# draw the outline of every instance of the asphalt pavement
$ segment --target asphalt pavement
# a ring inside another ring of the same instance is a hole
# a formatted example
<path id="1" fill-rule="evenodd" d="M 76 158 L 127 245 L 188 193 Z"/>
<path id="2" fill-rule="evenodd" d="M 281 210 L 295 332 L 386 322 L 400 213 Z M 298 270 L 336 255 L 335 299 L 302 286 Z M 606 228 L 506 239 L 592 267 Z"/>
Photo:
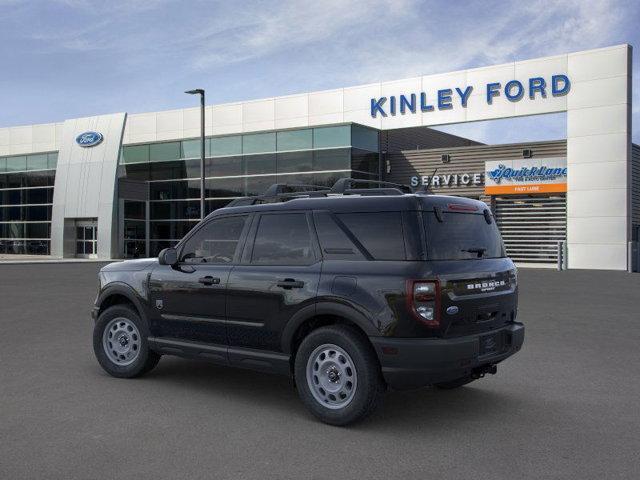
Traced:
<path id="1" fill-rule="evenodd" d="M 97 263 L 0 265 L 0 479 L 305 479 L 631 479 L 640 476 L 640 273 L 520 269 L 520 319 L 528 326 L 523 350 L 500 366 L 497 374 L 454 391 L 421 390 L 387 393 L 382 408 L 365 422 L 344 429 L 320 424 L 306 412 L 287 378 L 165 356 L 151 374 L 136 380 L 113 379 L 101 370 L 92 354 L 90 308 L 97 291 Z"/>

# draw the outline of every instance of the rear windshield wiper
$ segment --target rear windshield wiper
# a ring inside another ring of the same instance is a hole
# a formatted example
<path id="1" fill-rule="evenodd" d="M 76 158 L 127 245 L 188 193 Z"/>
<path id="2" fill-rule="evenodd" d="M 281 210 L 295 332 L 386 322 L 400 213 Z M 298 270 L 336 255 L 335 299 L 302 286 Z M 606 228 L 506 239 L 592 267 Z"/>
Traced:
<path id="1" fill-rule="evenodd" d="M 480 258 L 483 256 L 487 249 L 485 248 L 477 247 L 479 248 L 475 248 L 463 249 L 460 251 L 472 253 L 476 253 L 479 259 Z"/>

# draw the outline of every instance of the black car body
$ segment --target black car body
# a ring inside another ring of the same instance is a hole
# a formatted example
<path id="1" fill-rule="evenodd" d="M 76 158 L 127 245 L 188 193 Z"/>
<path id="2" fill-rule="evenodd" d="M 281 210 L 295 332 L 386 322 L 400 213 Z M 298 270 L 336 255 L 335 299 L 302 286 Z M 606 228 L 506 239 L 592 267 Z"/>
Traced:
<path id="1" fill-rule="evenodd" d="M 109 307 L 127 302 L 144 322 L 149 348 L 156 355 L 169 354 L 206 359 L 219 363 L 296 376 L 296 358 L 301 344 L 314 330 L 338 325 L 370 352 L 369 362 L 377 368 L 383 384 L 399 389 L 429 385 L 455 387 L 495 371 L 495 365 L 522 348 L 525 327 L 517 321 L 517 276 L 514 264 L 507 258 L 493 217 L 485 204 L 471 199 L 431 195 L 402 194 L 363 196 L 327 196 L 225 208 L 215 211 L 189 233 L 174 250 L 164 252 L 157 258 L 112 263 L 100 271 L 100 291 L 93 310 L 96 319 Z M 358 418 L 354 413 L 345 420 L 323 417 L 322 410 L 313 412 L 327 422 L 342 424 Z M 307 362 L 308 374 L 320 385 L 330 377 L 318 379 Z M 327 364 L 340 373 L 342 365 Z M 329 379 L 328 392 L 335 384 Z"/>

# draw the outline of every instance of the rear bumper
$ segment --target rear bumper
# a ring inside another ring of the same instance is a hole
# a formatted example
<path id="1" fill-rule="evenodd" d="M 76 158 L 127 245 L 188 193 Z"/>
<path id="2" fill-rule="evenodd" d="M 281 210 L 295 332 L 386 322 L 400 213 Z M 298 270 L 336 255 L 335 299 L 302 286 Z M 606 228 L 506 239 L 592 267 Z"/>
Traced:
<path id="1" fill-rule="evenodd" d="M 524 324 L 514 323 L 505 327 L 480 334 L 449 339 L 435 338 L 424 339 L 404 338 L 370 337 L 380 361 L 383 375 L 388 385 L 396 389 L 414 388 L 431 384 L 453 380 L 470 374 L 477 368 L 498 363 L 520 350 L 524 340 Z M 485 336 L 497 335 L 498 347 L 487 353 L 482 353 L 481 349 L 486 348 Z"/>

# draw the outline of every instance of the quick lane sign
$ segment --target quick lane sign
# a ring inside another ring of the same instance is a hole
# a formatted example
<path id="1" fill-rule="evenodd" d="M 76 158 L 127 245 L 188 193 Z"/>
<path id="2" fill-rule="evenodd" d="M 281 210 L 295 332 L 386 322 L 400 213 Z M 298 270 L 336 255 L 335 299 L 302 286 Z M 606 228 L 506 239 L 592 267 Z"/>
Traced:
<path id="1" fill-rule="evenodd" d="M 388 97 L 370 98 L 370 115 L 375 118 L 379 115 L 383 117 L 410 114 L 432 112 L 436 110 L 450 110 L 457 106 L 466 108 L 475 86 L 470 85 L 462 87 L 455 87 L 438 90 L 434 92 L 424 92 L 393 95 Z M 495 98 L 504 95 L 510 102 L 518 102 L 527 95 L 530 101 L 543 99 L 550 95 L 554 97 L 566 95 L 570 91 L 571 83 L 568 77 L 563 74 L 552 75 L 549 81 L 543 77 L 531 77 L 525 83 L 518 80 L 512 80 L 503 85 L 499 82 L 488 83 L 482 87 L 484 93 L 481 98 L 490 106 Z"/>
<path id="2" fill-rule="evenodd" d="M 490 195 L 503 194 L 519 194 L 567 192 L 567 166 L 566 157 L 548 157 L 536 159 L 522 159 L 491 161 L 485 163 L 485 193 Z"/>

